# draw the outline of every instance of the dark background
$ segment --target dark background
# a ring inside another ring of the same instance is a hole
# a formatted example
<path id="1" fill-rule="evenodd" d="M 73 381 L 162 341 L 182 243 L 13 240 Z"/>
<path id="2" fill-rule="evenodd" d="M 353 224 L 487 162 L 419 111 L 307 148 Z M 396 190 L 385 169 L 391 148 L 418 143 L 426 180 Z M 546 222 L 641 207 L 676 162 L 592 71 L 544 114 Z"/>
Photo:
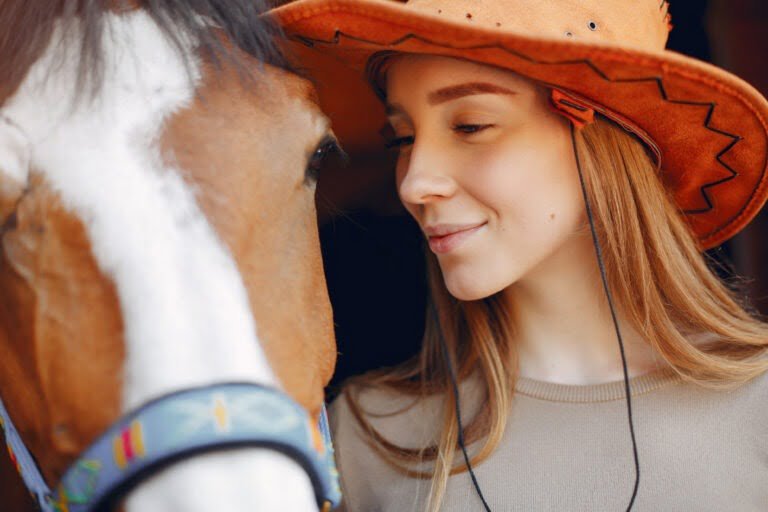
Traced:
<path id="1" fill-rule="evenodd" d="M 339 354 L 336 373 L 330 389 L 332 396 L 344 378 L 375 368 L 396 364 L 418 351 L 422 331 L 425 291 L 421 235 L 399 205 L 395 195 L 391 162 L 369 161 L 322 176 L 318 193 L 323 252 L 330 295 L 333 305 Z M 768 52 L 768 2 L 764 0 L 672 0 L 670 8 L 673 26 L 668 48 L 713 63 L 737 74 L 766 94 L 768 90 L 768 73 L 764 65 Z M 744 277 L 744 292 L 753 307 L 768 314 L 768 272 L 764 264 L 768 259 L 768 215 L 764 211 L 745 231 L 709 254 L 733 268 L 736 274 Z"/>

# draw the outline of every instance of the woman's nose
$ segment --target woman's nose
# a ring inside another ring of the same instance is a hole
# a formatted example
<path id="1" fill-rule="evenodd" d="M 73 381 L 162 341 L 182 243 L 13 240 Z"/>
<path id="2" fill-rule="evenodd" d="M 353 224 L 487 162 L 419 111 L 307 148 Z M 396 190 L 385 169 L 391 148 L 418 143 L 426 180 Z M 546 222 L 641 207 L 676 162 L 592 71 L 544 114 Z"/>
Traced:
<path id="1" fill-rule="evenodd" d="M 444 151 L 442 158 L 436 148 L 430 148 L 425 145 L 417 146 L 418 142 L 411 149 L 410 155 L 401 181 L 398 188 L 398 192 L 402 201 L 407 204 L 424 204 L 441 199 L 450 197 L 455 194 L 457 185 L 449 172 L 448 163 L 444 157 Z"/>

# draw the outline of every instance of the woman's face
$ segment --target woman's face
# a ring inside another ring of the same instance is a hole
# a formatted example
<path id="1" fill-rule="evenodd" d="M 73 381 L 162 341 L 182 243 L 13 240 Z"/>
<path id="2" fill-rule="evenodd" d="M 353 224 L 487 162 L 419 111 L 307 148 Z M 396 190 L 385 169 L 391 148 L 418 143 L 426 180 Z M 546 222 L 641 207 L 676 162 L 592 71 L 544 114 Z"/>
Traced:
<path id="1" fill-rule="evenodd" d="M 547 91 L 528 80 L 506 71 L 457 59 L 433 56 L 403 56 L 395 58 L 387 74 L 387 94 L 389 119 L 395 134 L 391 144 L 399 150 L 396 177 L 400 199 L 428 238 L 430 248 L 437 256 L 448 290 L 459 300 L 474 300 L 486 297 L 546 270 L 569 246 L 584 225 L 585 217 L 582 195 L 567 120 L 549 109 Z"/>

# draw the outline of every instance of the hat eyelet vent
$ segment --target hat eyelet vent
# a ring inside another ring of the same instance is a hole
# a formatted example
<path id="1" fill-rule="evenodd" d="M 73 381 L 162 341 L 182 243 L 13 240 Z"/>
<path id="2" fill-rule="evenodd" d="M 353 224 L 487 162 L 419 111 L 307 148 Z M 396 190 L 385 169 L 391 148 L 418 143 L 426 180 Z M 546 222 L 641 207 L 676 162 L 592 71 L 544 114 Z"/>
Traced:
<path id="1" fill-rule="evenodd" d="M 589 21 L 587 25 L 590 30 L 592 31 L 596 31 L 598 28 L 598 24 L 594 21 Z"/>

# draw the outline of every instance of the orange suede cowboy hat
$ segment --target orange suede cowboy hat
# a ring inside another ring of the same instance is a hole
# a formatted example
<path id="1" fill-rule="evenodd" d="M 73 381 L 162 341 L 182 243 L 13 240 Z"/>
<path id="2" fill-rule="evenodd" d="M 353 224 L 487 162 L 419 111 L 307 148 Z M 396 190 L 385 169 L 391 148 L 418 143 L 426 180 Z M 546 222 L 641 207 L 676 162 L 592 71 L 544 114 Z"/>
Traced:
<path id="1" fill-rule="evenodd" d="M 379 150 L 384 143 L 378 132 L 386 122 L 383 109 L 365 78 L 365 66 L 371 56 L 382 51 L 444 55 L 509 69 L 552 88 L 555 106 L 578 124 L 586 123 L 595 110 L 639 136 L 656 155 L 662 179 L 688 220 L 703 249 L 716 246 L 740 231 L 758 212 L 768 196 L 767 160 L 768 156 L 768 101 L 745 81 L 719 68 L 665 49 L 671 26 L 667 0 L 413 0 L 403 3 L 393 0 L 299 0 L 270 11 L 290 39 L 298 44 L 302 66 L 308 67 L 318 82 L 322 107 L 330 115 L 342 143 L 352 152 Z"/>

